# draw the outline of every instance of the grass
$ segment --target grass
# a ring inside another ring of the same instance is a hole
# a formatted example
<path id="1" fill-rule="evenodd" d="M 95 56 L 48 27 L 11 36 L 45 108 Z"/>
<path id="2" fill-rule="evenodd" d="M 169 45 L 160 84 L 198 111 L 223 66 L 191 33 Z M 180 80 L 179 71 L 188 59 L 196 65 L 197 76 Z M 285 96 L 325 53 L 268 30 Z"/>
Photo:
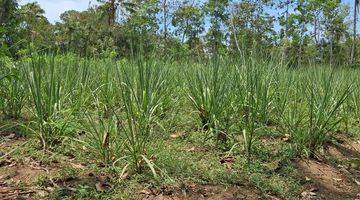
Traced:
<path id="1" fill-rule="evenodd" d="M 37 133 L 40 140 L 43 148 L 46 149 L 55 138 L 61 134 L 63 127 L 59 127 L 56 120 L 60 114 L 62 107 L 60 99 L 64 94 L 61 93 L 61 75 L 57 70 L 55 62 L 54 57 L 46 58 L 40 57 L 36 57 L 31 60 L 30 65 L 25 67 L 27 83 L 31 94 L 32 103 L 34 106 L 34 112 L 36 120 L 34 122 L 38 129 L 33 131 L 33 132 Z"/>
<path id="2" fill-rule="evenodd" d="M 24 106 L 27 95 L 27 91 L 25 87 L 24 76 L 21 72 L 21 68 L 19 66 L 11 65 L 6 64 L 6 61 L 1 61 L 0 64 L 2 65 L 1 68 L 2 77 L 0 79 L 0 96 L 1 98 L 0 107 L 5 117 L 8 118 L 19 119 L 21 116 L 22 110 Z"/>
<path id="3" fill-rule="evenodd" d="M 272 71 L 275 70 L 267 67 L 269 66 L 262 63 L 258 63 L 252 60 L 251 60 L 249 64 L 240 66 L 237 70 L 238 76 L 236 86 L 237 102 L 237 111 L 239 114 L 240 120 L 239 127 L 242 132 L 243 136 L 243 141 L 244 147 L 246 151 L 247 157 L 249 163 L 251 158 L 252 145 L 254 141 L 257 137 L 257 133 L 265 126 L 269 123 L 270 119 L 269 114 L 271 110 L 272 102 L 271 87 L 273 87 L 273 78 Z"/>
<path id="4" fill-rule="evenodd" d="M 119 136 L 117 124 L 117 121 L 114 115 L 103 119 L 103 112 L 98 111 L 94 117 L 92 113 L 86 113 L 83 122 L 81 122 L 84 127 L 84 138 L 81 138 L 80 143 L 84 144 L 90 151 L 94 157 L 99 158 L 101 164 L 106 166 L 110 166 L 114 161 L 113 159 L 118 156 L 119 156 L 122 149 L 122 145 L 117 138 Z M 95 102 L 97 109 L 100 107 L 98 102 Z"/>
<path id="5" fill-rule="evenodd" d="M 289 69 L 283 64 L 274 60 L 261 60 L 253 58 L 244 58 L 242 62 L 220 57 L 200 63 L 163 61 L 156 59 L 139 57 L 133 60 L 83 59 L 71 55 L 55 56 L 38 55 L 17 62 L 5 61 L 1 66 L 0 83 L 1 107 L 4 119 L 0 126 L 5 128 L 9 122 L 7 116 L 14 116 L 14 120 L 26 127 L 23 131 L 31 141 L 38 141 L 46 151 L 39 151 L 38 146 L 31 142 L 13 152 L 18 159 L 29 156 L 49 165 L 58 160 L 82 163 L 84 169 L 73 171 L 64 168 L 59 179 L 69 176 L 81 176 L 88 171 L 109 176 L 109 183 L 116 188 L 106 192 L 100 192 L 90 185 L 79 184 L 74 193 L 60 189 L 52 195 L 64 198 L 119 198 L 125 199 L 143 188 L 158 188 L 169 185 L 181 188 L 189 184 L 234 186 L 245 185 L 256 188 L 261 195 L 272 194 L 285 199 L 298 199 L 303 184 L 292 163 L 294 159 L 305 156 L 314 157 L 322 152 L 323 148 L 340 130 L 357 138 L 358 129 L 360 97 L 359 84 L 360 71 L 356 69 L 340 68 L 336 69 L 320 66 Z M 44 177 L 41 187 L 52 185 Z M 49 157 L 48 151 L 54 152 Z"/>
<path id="6" fill-rule="evenodd" d="M 134 167 L 137 172 L 141 172 L 144 161 L 156 176 L 156 173 L 150 160 L 151 155 L 147 155 L 146 150 L 153 133 L 154 126 L 157 125 L 157 117 L 161 114 L 159 111 L 163 106 L 168 93 L 168 75 L 165 69 L 161 66 L 139 59 L 135 64 L 135 67 L 125 65 L 121 66 L 118 73 L 119 79 L 119 84 L 123 106 L 123 115 L 116 115 L 118 120 L 118 130 L 122 133 L 120 137 L 124 142 L 125 147 L 130 160 L 130 164 Z"/>
<path id="7" fill-rule="evenodd" d="M 341 122 L 342 118 L 340 117 L 336 117 L 340 108 L 351 94 L 353 90 L 352 84 L 343 84 L 334 79 L 334 72 L 315 71 L 308 75 L 303 82 L 307 111 L 306 126 L 305 133 L 297 135 L 298 137 L 302 137 L 298 143 L 308 149 L 310 156 L 313 156 L 317 149 L 323 146 L 324 142 L 328 140 L 329 134 L 333 132 L 335 127 Z"/>
<path id="8" fill-rule="evenodd" d="M 206 134 L 205 139 L 209 139 L 209 132 L 211 137 L 215 138 L 215 141 L 220 142 L 226 142 L 229 132 L 229 126 L 228 122 L 232 116 L 231 109 L 232 111 L 231 103 L 232 99 L 230 91 L 233 83 L 231 77 L 231 73 L 228 73 L 231 68 L 227 66 L 220 66 L 219 61 L 214 61 L 209 67 L 205 66 L 199 66 L 192 68 L 185 72 L 185 77 L 187 77 L 188 93 L 189 99 L 191 102 L 200 119 L 201 124 L 201 128 Z"/>

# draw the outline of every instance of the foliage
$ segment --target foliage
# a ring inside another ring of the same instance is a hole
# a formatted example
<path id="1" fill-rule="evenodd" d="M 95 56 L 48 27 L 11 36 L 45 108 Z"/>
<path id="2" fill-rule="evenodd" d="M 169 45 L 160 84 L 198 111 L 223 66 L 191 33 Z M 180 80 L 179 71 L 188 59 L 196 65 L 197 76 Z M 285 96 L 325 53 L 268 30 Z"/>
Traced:
<path id="1" fill-rule="evenodd" d="M 14 0 L 0 0 L 0 87 L 1 131 L 9 127 L 9 121 L 22 124 L 24 135 L 38 139 L 44 149 L 42 157 L 52 160 L 61 150 L 89 165 L 78 168 L 93 168 L 101 173 L 117 173 L 114 185 L 124 187 L 130 182 L 138 184 L 146 182 L 152 187 L 155 181 L 186 184 L 194 180 L 202 184 L 223 184 L 242 185 L 245 180 L 267 194 L 276 193 L 283 198 L 299 198 L 292 189 L 299 183 L 287 177 L 293 169 L 284 167 L 300 156 L 316 157 L 340 133 L 356 135 L 360 112 L 359 57 L 356 48 L 359 43 L 356 28 L 351 30 L 348 16 L 351 9 L 339 0 L 221 0 L 192 1 L 184 0 L 102 0 L 83 11 L 69 10 L 61 14 L 60 21 L 54 23 L 45 18 L 45 12 L 38 3 L 19 4 Z M 93 189 L 85 187 L 78 189 L 79 196 L 102 196 Z M 352 24 L 356 27 L 357 13 L 354 8 Z M 55 150 L 54 156 L 48 156 L 49 150 Z M 26 151 L 20 146 L 13 151 Z M 153 175 L 155 179 L 148 180 L 148 174 Z M 354 0 L 356 9 L 360 1 Z"/>
<path id="2" fill-rule="evenodd" d="M 175 11 L 172 20 L 172 24 L 175 28 L 175 34 L 179 36 L 180 36 L 182 42 L 184 42 L 186 38 L 187 39 L 187 43 L 193 50 L 197 49 L 200 43 L 200 39 L 199 36 L 204 30 L 204 16 L 199 7 L 192 5 L 187 5 L 185 4 Z"/>
<path id="3" fill-rule="evenodd" d="M 24 77 L 22 72 L 20 66 L 14 64 L 11 60 L 5 57 L 0 61 L 0 70 L 2 77 L 0 80 L 0 99 L 1 97 L 0 107 L 3 113 L 6 118 L 20 119 L 22 110 L 26 102 L 27 93 L 27 89 L 25 88 Z"/>
<path id="4" fill-rule="evenodd" d="M 306 122 L 305 128 L 303 134 L 296 135 L 295 139 L 300 146 L 302 145 L 309 151 L 310 157 L 323 145 L 327 138 L 334 128 L 341 120 L 336 118 L 337 113 L 346 100 L 352 92 L 352 85 L 347 83 L 339 83 L 334 77 L 334 72 L 330 73 L 315 71 L 308 75 L 308 77 L 302 82 L 306 99 L 305 100 L 307 109 Z M 303 83 L 307 82 L 307 84 Z"/>
<path id="5" fill-rule="evenodd" d="M 221 61 L 213 60 L 209 67 L 201 66 L 194 66 L 195 69 L 190 68 L 185 73 L 185 77 L 187 77 L 188 93 L 189 98 L 194 108 L 198 113 L 201 123 L 201 127 L 205 132 L 210 133 L 215 140 L 219 142 L 226 143 L 229 132 L 229 120 L 232 114 L 231 111 L 232 99 L 231 95 L 232 83 L 232 77 L 228 71 L 232 69 L 227 65 L 220 66 Z M 205 139 L 209 137 L 206 135 Z"/>
<path id="6" fill-rule="evenodd" d="M 270 115 L 272 103 L 274 96 L 270 93 L 273 86 L 273 77 L 275 68 L 267 63 L 259 63 L 254 60 L 250 60 L 246 65 L 242 65 L 237 68 L 236 89 L 237 111 L 239 114 L 240 121 L 239 126 L 243 136 L 244 145 L 247 155 L 248 162 L 250 162 L 253 142 L 257 137 L 259 130 L 270 123 Z"/>
<path id="7" fill-rule="evenodd" d="M 121 99 L 123 103 L 123 107 L 124 111 L 123 115 L 117 115 L 118 123 L 118 128 L 121 133 L 120 139 L 124 141 L 124 145 L 127 151 L 130 162 L 137 172 L 141 171 L 144 162 L 153 170 L 152 165 L 149 160 L 151 155 L 147 155 L 146 150 L 152 137 L 157 120 L 161 108 L 163 107 L 168 94 L 168 82 L 167 71 L 163 67 L 148 61 L 143 61 L 140 57 L 134 65 L 126 66 L 120 66 L 118 74 L 119 86 L 121 89 Z"/>
<path id="8" fill-rule="evenodd" d="M 313 157 L 317 154 L 319 149 L 323 146 L 325 142 L 329 141 L 331 134 L 333 134 L 335 128 L 344 118 L 339 116 L 339 112 L 343 105 L 353 92 L 353 84 L 346 81 L 342 83 L 338 81 L 335 77 L 336 72 L 323 69 L 313 69 L 306 72 L 296 81 L 296 86 L 299 90 L 292 89 L 293 97 L 290 101 L 288 99 L 286 108 L 283 116 L 285 129 L 291 136 L 294 140 L 295 147 L 299 153 L 305 152 L 305 155 Z"/>
<path id="9" fill-rule="evenodd" d="M 112 55 L 119 57 L 130 57 L 135 53 L 150 55 L 154 53 L 169 56 L 178 57 L 192 55 L 193 58 L 204 57 L 214 54 L 231 55 L 249 55 L 255 51 L 259 56 L 265 57 L 274 50 L 283 52 L 283 56 L 292 68 L 302 64 L 327 63 L 334 65 L 350 64 L 355 66 L 359 56 L 356 52 L 356 28 L 351 34 L 351 28 L 347 20 L 350 10 L 346 4 L 336 0 L 327 1 L 313 0 L 300 1 L 296 0 L 283 0 L 279 1 L 269 0 L 256 1 L 252 0 L 209 0 L 202 2 L 163 0 L 144 1 L 140 0 L 99 0 L 97 4 L 82 12 L 71 10 L 64 12 L 60 17 L 61 21 L 54 24 L 49 23 L 44 15 L 44 11 L 38 3 L 30 3 L 20 6 L 13 0 L 3 0 L 2 13 L 1 40 L 0 54 L 18 58 L 31 52 L 57 52 L 66 53 L 71 52 L 79 54 L 84 57 L 105 57 Z M 357 25 L 357 9 L 353 14 L 353 25 Z M 279 24 L 280 31 L 275 28 L 274 24 Z M 279 15 L 272 11 L 278 9 Z M 358 7 L 357 0 L 353 6 Z"/>
<path id="10" fill-rule="evenodd" d="M 61 91 L 62 83 L 62 76 L 59 72 L 59 65 L 56 65 L 54 57 L 47 58 L 36 56 L 29 62 L 26 62 L 24 67 L 26 72 L 26 78 L 28 87 L 30 91 L 32 101 L 32 105 L 34 105 L 34 111 L 35 119 L 34 123 L 36 126 L 34 133 L 38 136 L 42 146 L 45 149 L 52 144 L 57 137 L 61 136 L 66 125 L 66 121 L 62 115 L 63 106 L 61 100 L 65 94 Z"/>

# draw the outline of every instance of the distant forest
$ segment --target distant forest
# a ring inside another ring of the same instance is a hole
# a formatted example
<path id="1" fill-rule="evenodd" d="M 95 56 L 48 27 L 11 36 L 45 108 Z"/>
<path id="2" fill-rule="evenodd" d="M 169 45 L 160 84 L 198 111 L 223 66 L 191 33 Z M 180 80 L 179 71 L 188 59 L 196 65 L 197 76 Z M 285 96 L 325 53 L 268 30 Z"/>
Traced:
<path id="1" fill-rule="evenodd" d="M 119 58 L 131 56 L 133 52 L 163 56 L 170 56 L 175 59 L 186 58 L 203 58 L 210 57 L 214 54 L 224 56 L 244 56 L 255 55 L 261 57 L 265 57 L 276 53 L 293 65 L 317 63 L 358 66 L 360 59 L 357 49 L 360 43 L 356 29 L 360 0 L 352 0 L 353 6 L 338 0 L 191 0 L 100 0 L 94 5 L 82 12 L 70 10 L 61 14 L 60 21 L 53 24 L 48 21 L 43 10 L 38 3 L 30 3 L 20 6 L 16 0 L 0 0 L 0 56 L 7 56 L 16 59 L 33 52 L 46 53 L 54 52 L 59 53 L 74 53 L 81 56 L 92 57 L 110 57 Z"/>

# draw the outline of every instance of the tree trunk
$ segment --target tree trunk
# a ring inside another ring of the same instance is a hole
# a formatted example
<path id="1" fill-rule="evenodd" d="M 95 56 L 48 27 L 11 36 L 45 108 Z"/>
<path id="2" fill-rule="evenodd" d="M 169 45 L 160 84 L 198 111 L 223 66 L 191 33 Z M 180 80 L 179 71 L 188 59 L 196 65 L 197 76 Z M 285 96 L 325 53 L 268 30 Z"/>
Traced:
<path id="1" fill-rule="evenodd" d="M 318 25 L 317 22 L 317 18 L 315 15 L 314 20 L 314 36 L 315 44 L 318 45 L 317 32 Z"/>
<path id="2" fill-rule="evenodd" d="M 289 5 L 288 2 L 286 6 L 285 17 L 285 22 L 286 20 L 284 34 L 285 41 L 289 40 L 288 39 L 288 27 L 287 22 L 289 15 Z M 285 47 L 283 53 L 283 60 L 287 60 L 288 59 L 289 47 L 285 45 Z"/>
<path id="3" fill-rule="evenodd" d="M 333 66 L 333 37 L 331 37 L 330 46 L 330 66 Z"/>
<path id="4" fill-rule="evenodd" d="M 182 38 L 182 43 L 186 42 L 185 41 L 185 37 L 187 33 L 187 29 L 189 21 L 188 20 L 187 18 L 186 21 L 186 27 L 183 33 Z"/>
<path id="5" fill-rule="evenodd" d="M 164 31 L 164 40 L 166 41 L 168 33 L 167 22 L 168 9 L 167 8 L 167 0 L 163 0 L 163 15 Z"/>
<path id="6" fill-rule="evenodd" d="M 357 15 L 358 9 L 357 11 L 360 2 L 358 1 L 360 0 L 354 0 L 354 11 L 353 15 L 354 13 L 353 22 L 353 40 L 351 54 L 351 60 L 350 58 L 351 64 L 354 64 L 354 62 L 356 58 L 357 54 L 356 49 L 357 30 L 356 31 L 357 27 Z"/>
<path id="7" fill-rule="evenodd" d="M 231 14 L 231 25 L 234 37 L 233 38 L 237 49 L 239 53 L 240 56 L 242 53 L 238 42 L 237 33 L 235 27 L 234 20 L 234 16 L 235 15 Z"/>
<path id="8" fill-rule="evenodd" d="M 110 0 L 109 3 L 109 10 L 108 25 L 110 26 L 114 24 L 115 20 L 115 13 L 116 11 L 115 0 Z"/>

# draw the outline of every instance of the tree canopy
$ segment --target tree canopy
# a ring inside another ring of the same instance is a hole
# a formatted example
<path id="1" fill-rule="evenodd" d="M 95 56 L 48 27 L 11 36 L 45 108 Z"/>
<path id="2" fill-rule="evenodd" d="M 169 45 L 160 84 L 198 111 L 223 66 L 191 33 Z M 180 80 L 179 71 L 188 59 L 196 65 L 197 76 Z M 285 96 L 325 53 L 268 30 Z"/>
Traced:
<path id="1" fill-rule="evenodd" d="M 42 52 L 56 51 L 61 53 L 72 52 L 84 56 L 105 56 L 110 54 L 119 57 L 129 56 L 132 52 L 141 50 L 144 54 L 153 53 L 164 55 L 183 56 L 202 57 L 214 54 L 230 55 L 258 53 L 261 57 L 268 55 L 269 51 L 281 53 L 293 66 L 301 63 L 322 62 L 336 65 L 346 63 L 354 64 L 359 62 L 359 56 L 356 51 L 356 47 L 359 43 L 356 29 L 359 1 L 355 0 L 352 8 L 338 0 L 217 0 L 195 1 L 183 0 L 179 1 L 171 0 L 98 0 L 98 4 L 82 12 L 71 10 L 61 13 L 60 21 L 52 24 L 46 19 L 44 11 L 38 3 L 30 3 L 20 6 L 16 0 L 0 0 L 0 42 L 1 46 L 0 53 L 8 56 L 17 57 L 35 50 Z"/>

